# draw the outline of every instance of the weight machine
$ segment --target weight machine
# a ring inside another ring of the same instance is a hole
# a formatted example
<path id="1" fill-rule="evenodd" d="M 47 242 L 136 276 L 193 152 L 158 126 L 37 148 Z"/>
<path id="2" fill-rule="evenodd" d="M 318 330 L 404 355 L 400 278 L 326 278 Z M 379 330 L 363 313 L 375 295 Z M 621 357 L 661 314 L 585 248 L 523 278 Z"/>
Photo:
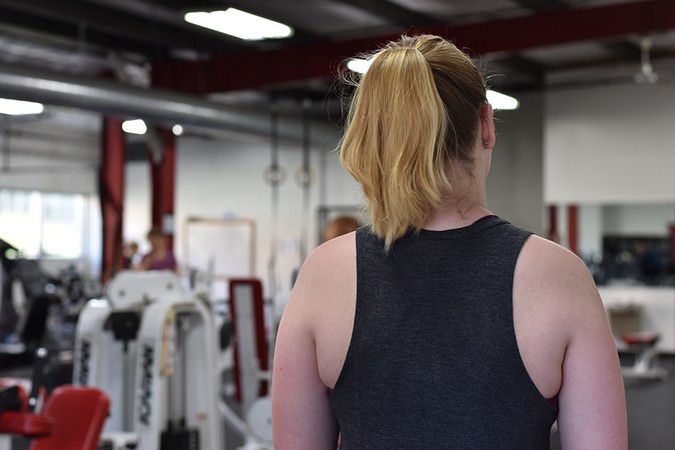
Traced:
<path id="1" fill-rule="evenodd" d="M 166 271 L 137 272 L 125 271 L 117 275 L 108 285 L 105 299 L 89 301 L 83 310 L 78 324 L 73 375 L 75 384 L 100 387 L 111 399 L 111 413 L 101 440 L 111 449 L 138 448 L 145 450 L 207 450 L 223 448 L 223 433 L 216 394 L 219 390 L 219 380 L 214 365 L 217 355 L 213 318 L 208 306 L 195 294 L 187 291 L 174 273 Z"/>
<path id="2" fill-rule="evenodd" d="M 272 449 L 271 408 L 271 399 L 268 394 L 271 377 L 271 369 L 273 341 L 271 327 L 273 323 L 271 307 L 264 302 L 261 282 L 257 279 L 232 279 L 229 284 L 233 336 L 234 378 L 236 389 L 236 399 L 240 404 L 244 419 L 235 414 L 225 402 L 221 402 L 221 410 L 226 420 L 244 439 L 244 445 L 238 450 L 265 450 Z"/>

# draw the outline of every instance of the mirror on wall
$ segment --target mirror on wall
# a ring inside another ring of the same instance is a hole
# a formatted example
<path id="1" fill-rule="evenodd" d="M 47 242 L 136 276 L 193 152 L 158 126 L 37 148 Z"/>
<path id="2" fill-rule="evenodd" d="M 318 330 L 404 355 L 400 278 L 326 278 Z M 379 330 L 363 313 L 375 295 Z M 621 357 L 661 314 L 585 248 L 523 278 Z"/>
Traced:
<path id="1" fill-rule="evenodd" d="M 608 204 L 606 205 L 579 205 L 578 213 L 579 241 L 579 253 L 593 274 L 597 284 L 601 285 L 622 284 L 640 284 L 654 286 L 675 286 L 673 254 L 673 242 L 675 222 L 675 204 Z"/>

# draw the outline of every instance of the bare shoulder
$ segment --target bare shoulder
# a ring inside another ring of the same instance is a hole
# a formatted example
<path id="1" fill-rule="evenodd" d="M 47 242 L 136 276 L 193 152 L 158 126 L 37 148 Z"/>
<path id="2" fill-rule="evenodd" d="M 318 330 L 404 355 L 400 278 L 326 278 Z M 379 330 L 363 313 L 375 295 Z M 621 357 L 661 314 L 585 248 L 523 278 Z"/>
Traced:
<path id="1" fill-rule="evenodd" d="M 531 294 L 540 300 L 544 300 L 551 306 L 557 305 L 569 313 L 582 314 L 587 308 L 596 309 L 601 304 L 596 286 L 588 269 L 581 259 L 572 252 L 557 244 L 533 234 L 526 242 L 519 258 L 516 270 L 516 282 L 522 287 L 522 291 Z"/>
<path id="2" fill-rule="evenodd" d="M 351 232 L 324 243 L 310 253 L 303 263 L 289 301 L 289 306 L 302 308 L 306 313 L 310 310 L 320 310 L 333 303 L 334 299 L 344 297 L 345 293 L 353 291 L 356 267 L 355 233 Z"/>
<path id="3" fill-rule="evenodd" d="M 279 333 L 286 338 L 293 336 L 292 340 L 299 339 L 314 342 L 317 330 L 323 329 L 322 324 L 335 322 L 340 308 L 340 300 L 349 296 L 350 292 L 355 292 L 355 242 L 354 233 L 349 233 L 322 244 L 311 252 L 303 263 L 281 319 Z"/>
<path id="4" fill-rule="evenodd" d="M 540 335 L 544 333 L 550 336 L 549 348 L 559 349 L 561 358 L 571 342 L 591 330 L 598 332 L 609 333 L 606 313 L 593 278 L 583 261 L 573 253 L 558 244 L 534 235 L 527 240 L 518 259 L 514 279 L 514 310 L 517 328 L 520 324 L 522 329 L 533 331 Z"/>
<path id="5" fill-rule="evenodd" d="M 570 277 L 575 279 L 584 278 L 588 278 L 590 274 L 583 262 L 573 253 L 560 245 L 536 235 L 532 235 L 525 244 L 521 253 L 519 263 L 528 268 L 528 272 L 537 275 L 549 275 L 551 281 L 569 281 Z"/>
<path id="6" fill-rule="evenodd" d="M 299 276 L 299 282 L 301 277 L 308 278 L 313 280 L 327 278 L 329 279 L 346 266 L 355 263 L 355 232 L 351 232 L 335 238 L 322 244 L 312 251 L 303 263 Z"/>

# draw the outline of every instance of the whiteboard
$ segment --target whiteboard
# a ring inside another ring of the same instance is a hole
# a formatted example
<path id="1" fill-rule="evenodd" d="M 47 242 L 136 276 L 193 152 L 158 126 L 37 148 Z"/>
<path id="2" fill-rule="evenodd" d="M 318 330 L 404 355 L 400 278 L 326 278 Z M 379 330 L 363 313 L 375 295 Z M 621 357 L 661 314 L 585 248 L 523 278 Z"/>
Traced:
<path id="1" fill-rule="evenodd" d="M 195 269 L 209 273 L 216 279 L 227 279 L 253 276 L 255 265 L 255 223 L 248 219 L 221 219 L 187 218 L 185 229 L 185 252 L 187 266 L 191 269 Z"/>

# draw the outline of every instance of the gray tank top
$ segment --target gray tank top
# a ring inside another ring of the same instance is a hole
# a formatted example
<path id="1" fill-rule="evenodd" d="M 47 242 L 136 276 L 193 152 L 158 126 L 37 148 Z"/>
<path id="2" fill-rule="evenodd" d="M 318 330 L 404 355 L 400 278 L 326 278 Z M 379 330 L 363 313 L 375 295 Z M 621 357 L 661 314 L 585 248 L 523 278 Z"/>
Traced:
<path id="1" fill-rule="evenodd" d="M 355 321 L 347 356 L 330 401 L 341 430 L 341 449 L 549 449 L 550 431 L 558 410 L 541 395 L 527 373 L 518 350 L 513 323 L 512 292 L 515 264 L 523 244 L 531 234 L 495 216 L 488 216 L 465 228 L 411 233 L 396 241 L 388 255 L 383 250 L 383 242 L 364 227 L 356 232 L 357 292 Z"/>

